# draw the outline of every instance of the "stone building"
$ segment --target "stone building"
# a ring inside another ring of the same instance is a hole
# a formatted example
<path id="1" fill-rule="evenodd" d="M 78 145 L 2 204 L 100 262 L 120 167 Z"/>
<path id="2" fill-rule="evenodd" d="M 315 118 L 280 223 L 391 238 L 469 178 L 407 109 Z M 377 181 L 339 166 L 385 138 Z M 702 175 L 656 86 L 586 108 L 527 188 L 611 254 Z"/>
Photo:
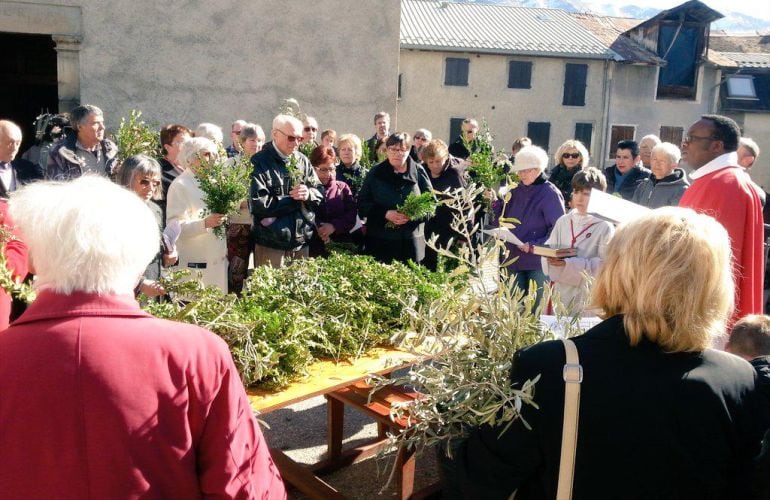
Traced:
<path id="1" fill-rule="evenodd" d="M 245 118 L 268 126 L 283 98 L 294 97 L 303 105 L 304 111 L 317 117 L 320 127 L 371 135 L 373 114 L 381 109 L 395 113 L 399 48 L 399 0 L 378 0 L 291 2 L 273 0 L 200 2 L 136 0 L 29 0 L 0 2 L 0 42 L 11 62 L 0 84 L 0 115 L 21 122 L 29 140 L 31 122 L 42 109 L 67 111 L 80 102 L 102 106 L 107 124 L 111 129 L 133 108 L 141 110 L 148 121 L 157 123 L 178 122 L 193 126 L 202 121 L 210 121 L 228 127 L 232 119 Z"/>

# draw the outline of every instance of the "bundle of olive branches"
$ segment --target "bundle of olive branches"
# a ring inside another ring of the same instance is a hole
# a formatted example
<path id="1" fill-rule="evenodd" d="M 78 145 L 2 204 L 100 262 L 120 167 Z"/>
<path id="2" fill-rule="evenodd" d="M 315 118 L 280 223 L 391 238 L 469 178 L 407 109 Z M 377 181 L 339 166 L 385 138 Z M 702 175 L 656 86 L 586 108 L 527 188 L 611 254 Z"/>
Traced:
<path id="1" fill-rule="evenodd" d="M 144 154 L 156 159 L 160 158 L 160 140 L 157 128 L 141 120 L 142 112 L 137 110 L 131 110 L 128 118 L 122 117 L 117 133 L 115 135 L 115 139 L 118 149 L 118 161 L 121 162 L 133 155 L 140 154 Z"/>
<path id="2" fill-rule="evenodd" d="M 438 247 L 434 237 L 428 244 L 440 254 L 460 263 L 453 273 L 467 273 L 469 285 L 448 290 L 439 297 L 421 306 L 406 309 L 411 319 L 411 333 L 398 339 L 401 344 L 423 352 L 427 349 L 433 354 L 430 363 L 415 365 L 405 375 L 388 379 L 373 379 L 375 390 L 389 384 L 412 386 L 423 395 L 412 403 L 392 406 L 392 417 L 407 419 L 411 425 L 409 430 L 391 438 L 396 443 L 421 452 L 425 447 L 438 444 L 445 447 L 447 454 L 451 453 L 450 442 L 463 439 L 471 428 L 485 424 L 496 426 L 503 432 L 515 421 L 521 418 L 521 407 L 526 404 L 536 406 L 532 398 L 537 379 L 530 380 L 519 387 L 513 387 L 509 377 L 514 353 L 521 348 L 552 338 L 553 334 L 539 320 L 542 307 L 554 298 L 547 286 L 539 306 L 534 308 L 535 290 L 530 288 L 528 295 L 513 285 L 512 279 L 499 269 L 498 262 L 505 247 L 498 239 L 474 246 L 462 244 L 453 249 L 452 240 L 444 247 Z M 473 185 L 467 189 L 458 189 L 440 202 L 451 207 L 456 214 L 452 229 L 461 235 L 465 242 L 473 241 L 479 225 L 467 224 L 479 210 L 477 198 L 486 187 Z M 561 319 L 568 336 L 577 333 L 577 318 Z"/>

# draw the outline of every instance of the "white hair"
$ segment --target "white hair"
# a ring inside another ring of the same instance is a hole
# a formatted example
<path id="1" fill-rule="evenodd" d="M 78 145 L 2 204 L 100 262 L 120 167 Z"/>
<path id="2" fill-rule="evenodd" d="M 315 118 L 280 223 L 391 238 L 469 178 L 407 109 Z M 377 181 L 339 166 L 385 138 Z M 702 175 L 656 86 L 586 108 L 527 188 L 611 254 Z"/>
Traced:
<path id="1" fill-rule="evenodd" d="M 639 141 L 639 145 L 646 141 L 651 142 L 655 145 L 660 144 L 661 140 L 657 135 L 653 134 L 649 134 L 642 137 L 643 138 Z"/>
<path id="2" fill-rule="evenodd" d="M 272 130 L 279 130 L 283 128 L 286 124 L 291 124 L 293 128 L 298 129 L 303 129 L 303 123 L 295 117 L 288 115 L 283 114 L 279 114 L 273 119 L 272 126 Z"/>
<path id="3" fill-rule="evenodd" d="M 222 128 L 214 124 L 210 123 L 202 123 L 197 126 L 194 133 L 195 137 L 199 137 L 206 138 L 212 141 L 217 144 L 222 144 L 224 138 Z"/>
<path id="4" fill-rule="evenodd" d="M 179 164 L 182 168 L 189 168 L 190 165 L 202 151 L 207 151 L 216 156 L 218 152 L 216 144 L 209 139 L 204 137 L 187 138 L 181 145 L 177 160 Z"/>
<path id="5" fill-rule="evenodd" d="M 757 143 L 753 139 L 746 137 L 742 137 L 739 141 L 739 146 L 742 146 L 748 149 L 751 154 L 755 159 L 759 157 L 760 149 Z"/>
<path id="6" fill-rule="evenodd" d="M 68 182 L 51 181 L 32 183 L 13 193 L 9 204 L 10 212 L 28 244 L 31 262 L 35 270 L 37 287 L 50 287 L 58 293 L 67 294 L 77 291 L 102 294 L 131 294 L 147 265 L 159 251 L 159 230 L 155 217 L 144 201 L 128 190 L 96 175 L 85 175 Z"/>
<path id="7" fill-rule="evenodd" d="M 653 147 L 651 151 L 651 155 L 655 155 L 656 153 L 660 153 L 665 154 L 669 161 L 669 165 L 677 166 L 681 158 L 681 153 L 679 148 L 675 145 L 671 143 L 667 142 L 662 142 Z"/>
<path id="8" fill-rule="evenodd" d="M 432 134 L 430 130 L 424 128 L 420 128 L 414 133 L 416 134 L 420 133 L 425 137 L 426 141 L 430 142 L 432 139 Z"/>

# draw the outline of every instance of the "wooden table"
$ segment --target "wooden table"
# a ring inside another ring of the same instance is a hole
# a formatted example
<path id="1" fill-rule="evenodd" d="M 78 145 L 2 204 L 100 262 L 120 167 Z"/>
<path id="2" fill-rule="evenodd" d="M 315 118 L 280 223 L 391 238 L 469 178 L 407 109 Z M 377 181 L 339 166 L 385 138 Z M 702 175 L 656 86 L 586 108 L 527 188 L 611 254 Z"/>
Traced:
<path id="1" fill-rule="evenodd" d="M 304 466 L 294 461 L 280 450 L 271 448 L 271 454 L 284 479 L 310 498 L 344 498 L 337 490 L 316 476 L 313 472 L 328 472 L 348 465 L 373 454 L 385 441 L 385 425 L 380 422 L 378 437 L 374 442 L 358 448 L 347 454 L 343 454 L 340 448 L 342 424 L 341 400 L 328 396 L 335 391 L 353 387 L 360 387 L 365 379 L 372 375 L 387 375 L 393 371 L 426 360 L 428 356 L 421 356 L 409 351 L 395 348 L 375 348 L 358 359 L 347 361 L 319 361 L 309 367 L 307 377 L 279 391 L 271 391 L 256 389 L 247 391 L 252 410 L 263 414 L 320 395 L 327 395 L 327 437 L 329 456 L 321 462 L 308 466 Z M 367 413 L 362 404 L 346 401 L 347 403 Z"/>

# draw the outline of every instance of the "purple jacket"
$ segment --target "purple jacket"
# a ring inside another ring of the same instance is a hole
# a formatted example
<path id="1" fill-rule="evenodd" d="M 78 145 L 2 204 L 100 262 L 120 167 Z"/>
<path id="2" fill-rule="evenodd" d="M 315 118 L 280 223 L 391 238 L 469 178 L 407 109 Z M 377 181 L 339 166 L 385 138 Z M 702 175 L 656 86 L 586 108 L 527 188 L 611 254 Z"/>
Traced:
<path id="1" fill-rule="evenodd" d="M 316 221 L 319 226 L 323 223 L 331 223 L 335 228 L 335 235 L 347 235 L 354 226 L 356 222 L 356 203 L 353 197 L 350 187 L 343 181 L 332 180 L 324 186 L 325 190 L 325 197 L 324 201 L 316 211 Z"/>
<path id="2" fill-rule="evenodd" d="M 542 176 L 528 186 L 521 183 L 511 191 L 511 197 L 505 208 L 504 217 L 512 217 L 520 221 L 512 231 L 523 243 L 542 245 L 549 236 L 557 220 L 565 213 L 563 197 L 556 186 Z M 510 272 L 541 269 L 541 260 L 539 256 L 532 254 L 525 254 L 512 244 L 506 243 L 509 253 L 503 260 L 519 257 L 507 267 Z M 492 208 L 498 218 L 503 208 L 503 201 L 496 201 Z"/>

